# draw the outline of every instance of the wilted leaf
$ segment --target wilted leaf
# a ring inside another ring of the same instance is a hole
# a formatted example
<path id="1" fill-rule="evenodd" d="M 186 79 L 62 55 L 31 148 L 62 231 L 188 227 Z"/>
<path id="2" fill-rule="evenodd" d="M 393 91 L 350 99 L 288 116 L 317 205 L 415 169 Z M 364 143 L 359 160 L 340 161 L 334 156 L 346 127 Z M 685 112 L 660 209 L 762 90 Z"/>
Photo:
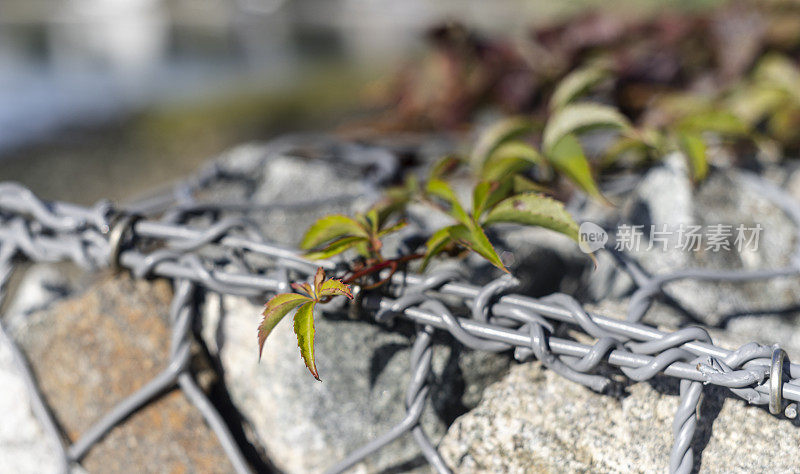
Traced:
<path id="1" fill-rule="evenodd" d="M 549 154 L 553 147 L 565 136 L 585 129 L 602 127 L 625 128 L 629 127 L 629 121 L 613 107 L 594 103 L 574 103 L 566 106 L 554 114 L 546 124 L 543 134 L 543 146 L 545 154 Z"/>
<path id="2" fill-rule="evenodd" d="M 426 189 L 429 194 L 440 198 L 450 205 L 450 209 L 448 209 L 448 213 L 461 223 L 468 225 L 471 221 L 469 216 L 459 202 L 457 197 L 451 187 L 446 182 L 436 179 L 428 181 Z"/>
<path id="3" fill-rule="evenodd" d="M 304 303 L 310 301 L 310 298 L 299 294 L 290 293 L 279 294 L 269 300 L 263 312 L 264 317 L 258 329 L 259 359 L 261 356 L 265 341 L 278 322 L 291 310 Z"/>
<path id="4" fill-rule="evenodd" d="M 575 70 L 563 78 L 558 85 L 552 95 L 549 106 L 551 110 L 556 110 L 563 107 L 576 98 L 609 76 L 607 69 L 595 65 Z"/>
<path id="5" fill-rule="evenodd" d="M 305 250 L 314 248 L 329 241 L 346 236 L 358 236 L 368 238 L 368 234 L 364 228 L 355 220 L 347 216 L 341 215 L 328 215 L 317 220 L 307 231 L 301 242 L 300 247 Z"/>
<path id="6" fill-rule="evenodd" d="M 544 227 L 565 235 L 578 242 L 578 226 L 571 216 L 564 208 L 562 203 L 553 199 L 534 193 L 525 193 L 508 198 L 501 202 L 490 211 L 484 222 L 484 226 L 502 222 Z"/>
<path id="7" fill-rule="evenodd" d="M 550 152 L 547 156 L 554 168 L 566 176 L 579 187 L 589 195 L 607 202 L 600 192 L 592 176 L 591 170 L 582 148 L 577 138 L 573 135 L 566 135 L 558 142 L 553 146 Z"/>
<path id="8" fill-rule="evenodd" d="M 512 117 L 498 122 L 487 129 L 479 138 L 473 150 L 471 157 L 471 161 L 474 169 L 482 169 L 483 165 L 494 151 L 502 144 L 532 131 L 533 126 L 532 122 L 528 119 L 520 117 Z"/>
<path id="9" fill-rule="evenodd" d="M 313 285 L 314 292 L 313 296 L 316 298 L 319 298 L 320 289 L 325 279 L 325 273 L 323 267 L 318 267 L 316 272 L 314 276 Z"/>
<path id="10" fill-rule="evenodd" d="M 314 292 L 312 288 L 308 283 L 304 282 L 305 283 L 292 283 L 291 286 L 294 290 L 299 292 L 302 294 L 306 295 L 310 298 L 314 298 Z"/>
<path id="11" fill-rule="evenodd" d="M 299 307 L 294 319 L 294 330 L 297 336 L 298 343 L 303 361 L 313 376 L 318 380 L 320 380 L 315 363 L 315 353 L 314 340 L 315 334 L 313 310 L 316 302 L 308 302 Z"/>
<path id="12" fill-rule="evenodd" d="M 689 162 L 693 180 L 696 182 L 702 181 L 706 176 L 708 171 L 708 166 L 705 143 L 700 135 L 691 133 L 681 133 L 679 137 L 680 145 Z"/>

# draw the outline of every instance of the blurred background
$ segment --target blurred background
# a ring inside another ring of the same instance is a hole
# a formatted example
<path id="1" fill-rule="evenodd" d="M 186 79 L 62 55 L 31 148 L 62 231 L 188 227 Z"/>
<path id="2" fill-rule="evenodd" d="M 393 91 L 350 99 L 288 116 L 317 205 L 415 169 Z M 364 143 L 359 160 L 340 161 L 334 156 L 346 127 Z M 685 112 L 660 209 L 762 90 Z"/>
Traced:
<path id="1" fill-rule="evenodd" d="M 533 28 L 591 10 L 615 11 L 617 15 L 644 15 L 666 6 L 683 10 L 705 8 L 719 2 L 589 1 L 552 2 L 513 0 L 497 1 L 365 0 L 0 0 L 0 180 L 18 180 L 44 197 L 90 203 L 101 198 L 124 199 L 179 178 L 232 145 L 243 141 L 265 139 L 285 131 L 333 128 L 364 112 L 400 65 L 422 54 L 426 48 L 424 31 L 442 22 L 455 20 L 480 33 L 508 37 L 525 35 Z"/>

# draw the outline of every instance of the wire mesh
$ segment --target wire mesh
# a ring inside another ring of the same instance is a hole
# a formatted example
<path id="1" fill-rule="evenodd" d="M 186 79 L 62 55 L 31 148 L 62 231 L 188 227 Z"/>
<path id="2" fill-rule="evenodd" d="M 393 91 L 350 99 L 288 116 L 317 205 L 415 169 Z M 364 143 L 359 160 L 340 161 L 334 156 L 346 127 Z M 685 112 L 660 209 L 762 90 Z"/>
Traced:
<path id="1" fill-rule="evenodd" d="M 757 271 L 682 270 L 659 276 L 646 275 L 626 254 L 614 253 L 620 267 L 630 274 L 637 287 L 624 320 L 587 313 L 573 297 L 558 293 L 540 299 L 512 293 L 520 282 L 507 275 L 482 286 L 472 285 L 457 272 L 441 271 L 428 274 L 395 274 L 383 292 L 364 292 L 360 308 L 375 323 L 390 326 L 396 317 L 416 323 L 404 417 L 398 424 L 331 467 L 328 472 L 343 472 L 401 435 L 411 433 L 427 461 L 440 473 L 450 470 L 419 422 L 429 395 L 433 331 L 442 330 L 470 349 L 495 352 L 510 351 L 519 362 L 537 358 L 548 368 L 570 380 L 602 393 L 612 381 L 596 370 L 601 363 L 616 367 L 631 380 L 642 381 L 660 374 L 680 379 L 680 402 L 673 425 L 674 443 L 669 460 L 669 472 L 686 473 L 693 469 L 692 439 L 697 425 L 697 407 L 705 384 L 722 386 L 752 404 L 769 405 L 774 414 L 796 415 L 800 398 L 800 365 L 785 362 L 782 349 L 750 342 L 732 351 L 715 345 L 705 329 L 691 326 L 669 333 L 639 322 L 667 283 L 682 279 L 740 282 L 800 274 L 800 241 L 788 268 Z M 0 323 L 0 341 L 13 349 L 15 364 L 27 383 L 34 412 L 59 452 L 61 469 L 66 473 L 72 463 L 79 463 L 95 443 L 124 419 L 168 388 L 178 387 L 202 414 L 218 438 L 236 473 L 251 470 L 220 414 L 195 382 L 189 370 L 191 325 L 197 314 L 193 293 L 205 291 L 267 298 L 270 293 L 289 291 L 291 281 L 308 279 L 319 265 L 333 272 L 342 270 L 335 261 L 308 261 L 295 250 L 268 242 L 255 225 L 243 218 L 219 217 L 221 209 L 245 209 L 258 205 L 250 201 L 211 203 L 197 200 L 198 192 L 217 183 L 247 184 L 253 173 L 215 163 L 197 175 L 160 194 L 119 209 L 104 201 L 90 208 L 62 202 L 45 202 L 17 183 L 0 183 L 0 299 L 15 265 L 24 260 L 39 262 L 71 261 L 90 271 L 108 267 L 128 270 L 138 278 L 161 277 L 174 280 L 174 298 L 171 309 L 171 346 L 167 368 L 142 388 L 121 401 L 72 444 L 65 444 L 23 355 Z M 365 175 L 363 195 L 376 197 L 382 184 L 399 170 L 395 157 L 386 150 L 345 143 L 323 137 L 295 137 L 276 141 L 253 170 L 275 156 L 288 152 L 297 140 L 320 147 L 336 159 L 371 170 Z M 742 180 L 778 205 L 800 229 L 800 206 L 779 188 L 754 175 L 743 175 Z M 596 341 L 590 345 L 554 335 L 556 324 L 568 324 Z M 210 224 L 202 228 L 184 223 L 187 214 L 208 216 Z M 275 204 L 275 206 L 314 206 L 309 202 Z M 453 305 L 460 305 L 470 317 L 459 317 Z M 220 252 L 225 255 L 227 265 L 218 265 Z"/>

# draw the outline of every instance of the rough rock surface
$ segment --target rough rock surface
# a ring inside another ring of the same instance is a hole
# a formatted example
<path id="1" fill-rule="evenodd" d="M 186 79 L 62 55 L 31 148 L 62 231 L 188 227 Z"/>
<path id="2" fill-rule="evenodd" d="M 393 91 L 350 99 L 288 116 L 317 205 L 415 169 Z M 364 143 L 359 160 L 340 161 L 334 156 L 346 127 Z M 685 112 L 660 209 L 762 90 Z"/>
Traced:
<path id="1" fill-rule="evenodd" d="M 11 348 L 6 345 L 0 344 L 0 395 L 0 468 L 0 472 L 27 473 L 47 473 L 56 472 L 58 467 L 53 454 L 57 446 L 51 446 L 32 410 L 25 381 L 12 359 Z M 77 281 L 83 279 L 70 269 L 62 265 L 42 264 L 33 264 L 17 279 L 12 279 L 10 299 L 5 307 L 3 325 L 10 331 L 24 324 L 27 317 L 34 312 L 42 310 L 55 301 L 75 291 L 78 286 L 83 286 Z"/>
<path id="2" fill-rule="evenodd" d="M 168 310 L 172 291 L 166 281 L 148 282 L 121 277 L 106 279 L 81 296 L 61 301 L 42 311 L 31 314 L 15 335 L 30 361 L 40 387 L 58 422 L 70 440 L 74 441 L 119 401 L 146 383 L 165 367 L 169 341 Z M 230 465 L 214 435 L 206 425 L 201 415 L 179 391 L 171 391 L 132 415 L 91 449 L 81 465 L 89 472 L 130 472 L 133 465 L 140 472 L 230 472 Z"/>
<path id="3" fill-rule="evenodd" d="M 505 378 L 487 389 L 478 407 L 460 418 L 450 427 L 440 446 L 443 455 L 457 472 L 648 472 L 660 472 L 666 470 L 673 441 L 671 424 L 679 401 L 678 382 L 662 375 L 643 383 L 622 382 L 612 395 L 600 395 L 544 369 L 538 361 L 513 367 Z M 790 453 L 796 436 L 798 422 L 774 417 L 763 407 L 753 407 L 727 390 L 717 387 L 707 387 L 704 392 L 699 425 L 694 437 L 695 465 L 700 467 L 700 472 L 798 472 L 800 461 L 792 456 L 772 456 L 767 453 Z M 797 320 L 782 321 L 775 317 L 752 316 L 733 322 L 729 328 L 708 330 L 718 346 L 734 349 L 748 342 L 779 343 L 791 356 L 800 354 L 800 339 L 791 328 L 796 326 Z M 608 317 L 619 317 L 624 314 L 627 300 L 588 305 L 586 310 Z M 653 322 L 663 329 L 672 329 L 682 316 L 666 307 L 660 307 L 652 313 Z"/>
<path id="4" fill-rule="evenodd" d="M 644 226 L 644 235 L 640 249 L 631 253 L 645 270 L 654 275 L 662 275 L 683 268 L 702 268 L 726 270 L 747 270 L 783 268 L 789 265 L 796 247 L 798 229 L 779 207 L 756 191 L 744 185 L 734 172 L 727 170 L 715 170 L 694 191 L 680 156 L 671 156 L 665 165 L 648 170 L 624 207 L 625 221 Z M 797 296 L 800 292 L 800 277 L 788 277 L 748 282 L 727 283 L 723 282 L 686 280 L 669 283 L 664 291 L 696 319 L 710 325 L 720 325 L 743 310 L 777 314 L 797 304 Z M 730 250 L 713 251 L 707 248 L 705 236 L 700 251 L 687 251 L 676 247 L 677 233 L 673 234 L 667 250 L 661 250 L 660 243 L 654 241 L 654 248 L 649 250 L 648 236 L 651 224 L 659 230 L 665 225 L 674 232 L 680 224 L 701 225 L 704 233 L 712 226 L 719 224 L 752 227 L 758 225 L 762 227 L 757 250 L 738 250 L 734 244 L 735 235 L 729 239 Z"/>
<path id="5" fill-rule="evenodd" d="M 662 472 L 666 470 L 673 440 L 671 424 L 679 401 L 677 383 L 663 378 L 627 386 L 624 395 L 617 397 L 598 395 L 547 370 L 536 362 L 513 367 L 504 379 L 486 390 L 483 400 L 476 409 L 460 418 L 452 425 L 439 447 L 443 455 L 455 472 L 527 473 L 532 472 L 601 472 L 605 473 Z M 708 389 L 701 409 L 701 420 L 693 443 L 700 472 L 728 473 L 735 472 L 797 472 L 800 468 L 800 460 L 791 454 L 796 448 L 797 426 L 789 420 L 774 418 L 765 409 L 749 407 L 743 400 L 727 397 L 722 389 Z"/>
<path id="6" fill-rule="evenodd" d="M 0 424 L 0 472 L 19 473 L 40 473 L 45 474 L 58 472 L 58 465 L 52 456 L 57 446 L 51 446 L 44 434 L 43 429 L 33 414 L 27 393 L 27 388 L 23 379 L 12 362 L 11 350 L 8 346 L 0 344 L 0 410 L 2 422 Z"/>

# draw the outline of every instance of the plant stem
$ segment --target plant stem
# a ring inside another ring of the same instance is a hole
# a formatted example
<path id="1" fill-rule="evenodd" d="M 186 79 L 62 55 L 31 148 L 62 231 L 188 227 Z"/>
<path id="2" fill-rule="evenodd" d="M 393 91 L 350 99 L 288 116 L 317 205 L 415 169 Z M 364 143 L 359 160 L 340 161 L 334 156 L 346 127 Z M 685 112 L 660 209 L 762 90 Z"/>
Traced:
<path id="1" fill-rule="evenodd" d="M 382 270 L 385 268 L 392 268 L 392 274 L 395 272 L 399 265 L 418 259 L 423 258 L 425 254 L 423 253 L 417 253 L 383 261 L 362 269 L 355 272 L 349 277 L 343 280 L 343 283 L 350 284 L 363 277 L 373 274 Z"/>

